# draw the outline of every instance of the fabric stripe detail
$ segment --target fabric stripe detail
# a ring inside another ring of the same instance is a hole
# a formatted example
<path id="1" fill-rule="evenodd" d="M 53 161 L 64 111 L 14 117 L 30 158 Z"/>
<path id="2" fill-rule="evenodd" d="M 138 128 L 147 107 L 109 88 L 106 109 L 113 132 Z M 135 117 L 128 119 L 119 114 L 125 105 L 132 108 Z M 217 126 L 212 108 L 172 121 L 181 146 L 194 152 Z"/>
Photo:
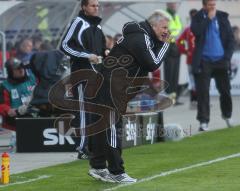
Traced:
<path id="1" fill-rule="evenodd" d="M 111 136 L 111 142 L 110 140 L 111 144 L 110 143 L 111 147 L 116 148 L 117 146 L 116 134 L 115 119 L 115 113 L 114 111 L 110 111 L 110 122 Z"/>
<path id="2" fill-rule="evenodd" d="M 73 50 L 73 49 L 68 46 L 68 42 L 73 35 L 76 28 L 79 22 L 82 22 L 82 26 L 80 31 L 78 35 L 78 39 L 79 41 L 79 37 L 85 29 L 89 27 L 89 24 L 88 24 L 82 19 L 78 17 L 77 17 L 73 23 L 72 24 L 69 30 L 62 43 L 62 48 L 67 52 L 72 55 L 77 57 L 81 57 L 88 58 L 89 56 L 90 55 L 84 52 L 81 52 Z M 82 46 L 82 41 L 80 41 L 79 42 Z"/>
<path id="3" fill-rule="evenodd" d="M 81 83 L 78 87 L 79 101 L 80 118 L 80 129 L 81 137 L 80 146 L 80 150 L 81 152 L 84 146 L 85 140 L 85 134 L 86 122 L 85 118 L 84 103 L 83 94 L 84 96 L 83 91 L 83 86 Z"/>
<path id="4" fill-rule="evenodd" d="M 145 35 L 145 40 L 147 48 L 148 48 L 149 52 L 153 59 L 154 63 L 158 65 L 159 64 L 161 63 L 162 59 L 166 52 L 169 46 L 169 43 L 165 42 L 163 46 L 160 50 L 157 56 L 157 58 L 151 48 L 151 43 L 148 35 L 145 34 L 144 37 Z"/>

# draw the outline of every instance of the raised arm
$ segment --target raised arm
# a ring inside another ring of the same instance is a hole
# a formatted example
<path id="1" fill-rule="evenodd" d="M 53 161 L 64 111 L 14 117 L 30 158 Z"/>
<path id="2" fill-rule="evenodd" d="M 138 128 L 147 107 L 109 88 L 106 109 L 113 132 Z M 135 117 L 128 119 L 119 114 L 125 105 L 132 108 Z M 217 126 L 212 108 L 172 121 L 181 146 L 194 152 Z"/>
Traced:
<path id="1" fill-rule="evenodd" d="M 138 62 L 140 65 L 140 67 L 145 68 L 147 71 L 152 72 L 159 68 L 161 64 L 165 58 L 167 52 L 169 48 L 169 42 L 161 43 L 161 46 L 154 48 L 151 45 L 150 38 L 146 34 L 142 34 L 140 35 L 136 35 L 131 39 L 132 43 L 132 51 L 130 50 L 137 60 L 137 64 Z"/>

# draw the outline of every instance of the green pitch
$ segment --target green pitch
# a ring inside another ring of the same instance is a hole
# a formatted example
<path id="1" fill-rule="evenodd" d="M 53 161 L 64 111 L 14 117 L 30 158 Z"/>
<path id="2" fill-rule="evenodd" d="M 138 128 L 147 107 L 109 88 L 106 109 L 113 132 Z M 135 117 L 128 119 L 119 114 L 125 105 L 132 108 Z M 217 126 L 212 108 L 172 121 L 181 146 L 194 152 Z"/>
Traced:
<path id="1" fill-rule="evenodd" d="M 130 175 L 139 179 L 144 179 L 142 182 L 122 187 L 117 187 L 119 184 L 104 183 L 93 179 L 87 175 L 88 169 L 88 161 L 78 161 L 67 164 L 50 167 L 32 171 L 27 173 L 17 174 L 11 176 L 11 184 L 16 184 L 5 187 L 0 186 L 0 190 L 9 191 L 99 191 L 111 188 L 116 190 L 141 191 L 219 191 L 240 191 L 240 127 L 236 127 L 229 129 L 225 129 L 212 132 L 202 133 L 196 136 L 186 138 L 178 142 L 166 142 L 152 145 L 148 145 L 124 150 L 123 156 L 125 161 L 126 172 Z M 221 158 L 220 162 L 213 160 Z M 163 173 L 158 177 L 152 177 Z M 233 154 L 238 154 L 230 158 Z"/>

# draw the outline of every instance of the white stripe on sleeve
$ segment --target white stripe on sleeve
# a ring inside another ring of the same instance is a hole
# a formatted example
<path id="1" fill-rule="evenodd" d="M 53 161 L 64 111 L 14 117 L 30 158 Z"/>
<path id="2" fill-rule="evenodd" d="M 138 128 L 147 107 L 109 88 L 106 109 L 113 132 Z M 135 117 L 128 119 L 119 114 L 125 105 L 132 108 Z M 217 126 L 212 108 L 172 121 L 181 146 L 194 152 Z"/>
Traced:
<path id="1" fill-rule="evenodd" d="M 79 34 L 83 34 L 81 33 L 90 25 L 85 24 L 84 20 L 83 20 L 80 18 L 78 16 L 72 24 L 68 31 L 68 32 L 63 41 L 62 44 L 63 49 L 70 54 L 77 57 L 81 57 L 88 58 L 89 56 L 90 55 L 84 52 L 81 52 L 74 50 L 68 46 L 68 42 L 74 33 L 75 30 L 79 22 L 82 22 L 83 27 L 82 25 L 80 32 L 82 32 Z M 81 40 L 79 43 L 82 45 L 82 44 Z M 79 36 L 78 39 L 79 41 Z"/>

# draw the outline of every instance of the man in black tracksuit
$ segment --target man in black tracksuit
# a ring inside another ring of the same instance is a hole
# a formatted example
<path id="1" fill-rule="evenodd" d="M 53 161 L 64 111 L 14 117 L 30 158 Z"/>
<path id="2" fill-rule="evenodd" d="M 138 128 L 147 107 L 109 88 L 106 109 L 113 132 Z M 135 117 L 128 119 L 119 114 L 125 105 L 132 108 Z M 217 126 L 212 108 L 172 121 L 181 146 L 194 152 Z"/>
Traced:
<path id="1" fill-rule="evenodd" d="M 101 57 L 104 57 L 106 52 L 105 37 L 102 31 L 100 24 L 102 18 L 98 17 L 99 11 L 99 5 L 98 0 L 81 0 L 81 6 L 82 10 L 80 11 L 78 16 L 74 19 L 69 27 L 67 32 L 63 38 L 61 46 L 61 50 L 71 58 L 71 73 L 79 70 L 90 69 L 96 72 L 99 70 L 100 66 L 98 65 L 101 61 Z M 80 145 L 78 149 L 79 153 L 78 158 L 86 158 L 88 154 L 87 143 L 85 135 L 85 126 L 93 122 L 95 117 L 95 116 L 89 114 L 84 112 L 84 104 L 80 106 L 81 110 L 80 113 L 76 113 L 75 119 L 73 125 L 81 128 L 81 136 Z M 73 91 L 74 98 L 80 101 L 85 100 L 83 90 L 86 83 L 81 83 L 74 86 Z"/>
<path id="2" fill-rule="evenodd" d="M 169 45 L 168 18 L 160 11 L 156 11 L 145 21 L 140 23 L 132 22 L 125 24 L 123 28 L 123 36 L 117 43 L 110 52 L 108 57 L 104 61 L 101 73 L 104 78 L 104 82 L 99 94 L 98 103 L 101 104 L 112 107 L 113 111 L 110 112 L 109 127 L 106 128 L 106 132 L 98 133 L 96 136 L 96 141 L 98 144 L 92 150 L 93 155 L 90 161 L 91 168 L 89 171 L 89 175 L 95 178 L 103 181 L 123 183 L 136 182 L 136 179 L 132 178 L 127 174 L 125 172 L 121 155 L 122 151 L 121 146 L 121 129 L 122 131 L 121 115 L 125 114 L 129 96 L 126 92 L 129 87 L 136 87 L 136 81 L 138 77 L 147 77 L 148 72 L 152 72 L 159 68 L 165 58 Z M 137 84 L 140 85 L 145 82 L 139 83 Z"/>
<path id="3" fill-rule="evenodd" d="M 232 103 L 231 95 L 230 90 L 231 89 L 229 76 L 230 62 L 233 53 L 234 43 L 233 33 L 231 27 L 230 23 L 228 19 L 228 14 L 222 11 L 216 10 L 216 0 L 202 0 L 203 7 L 193 18 L 191 25 L 191 29 L 194 34 L 195 38 L 195 50 L 193 54 L 193 72 L 195 76 L 196 83 L 196 87 L 198 94 L 198 108 L 197 119 L 200 123 L 199 131 L 207 131 L 208 127 L 210 111 L 209 100 L 209 89 L 211 77 L 215 79 L 217 91 L 220 93 L 220 101 L 222 116 L 225 120 L 228 126 L 231 127 Z"/>

